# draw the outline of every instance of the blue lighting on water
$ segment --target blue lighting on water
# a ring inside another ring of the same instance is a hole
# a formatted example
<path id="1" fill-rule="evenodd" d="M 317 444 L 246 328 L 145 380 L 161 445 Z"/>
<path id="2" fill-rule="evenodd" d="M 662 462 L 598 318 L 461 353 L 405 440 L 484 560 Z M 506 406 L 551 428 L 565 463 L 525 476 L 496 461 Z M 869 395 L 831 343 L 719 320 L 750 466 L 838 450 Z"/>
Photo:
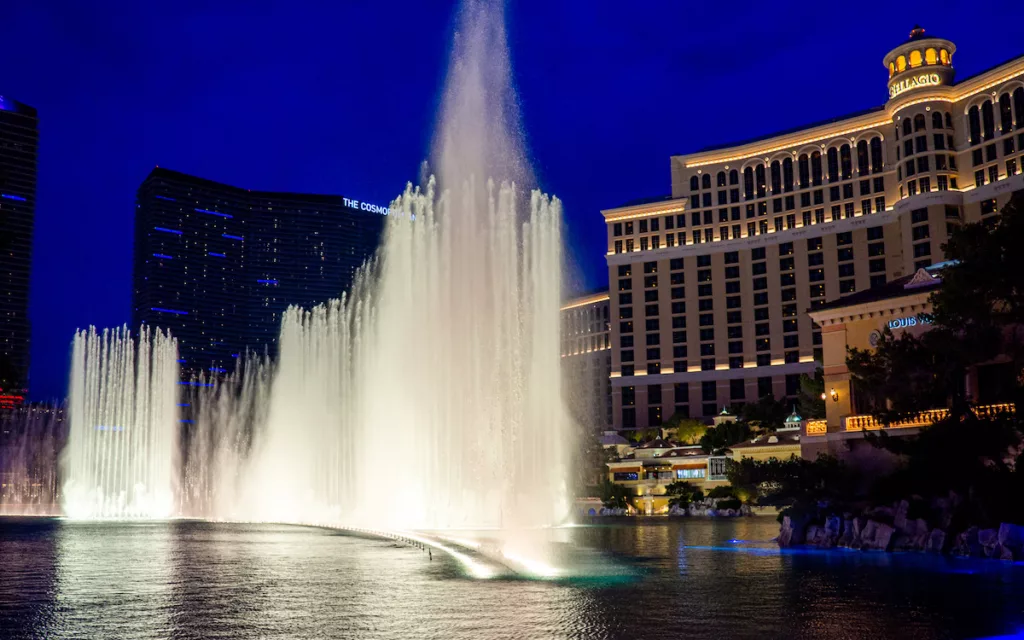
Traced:
<path id="1" fill-rule="evenodd" d="M 121 432 L 126 429 L 122 426 L 107 426 L 99 425 L 95 427 L 95 430 L 100 431 L 112 431 Z"/>
<path id="2" fill-rule="evenodd" d="M 233 218 L 232 215 L 214 211 L 200 208 L 193 209 L 197 212 L 227 218 Z"/>
<path id="3" fill-rule="evenodd" d="M 209 371 L 215 372 L 222 373 L 226 372 L 226 369 L 217 367 L 210 367 Z"/>
<path id="4" fill-rule="evenodd" d="M 151 308 L 152 311 L 164 313 L 168 313 L 178 315 L 188 315 L 189 312 L 180 310 L 176 310 L 163 308 Z"/>
<path id="5" fill-rule="evenodd" d="M 10 194 L 0 194 L 0 197 L 11 200 L 23 202 L 27 201 L 26 198 Z"/>
<path id="6" fill-rule="evenodd" d="M 275 285 L 278 284 L 278 280 L 270 279 L 258 279 L 257 281 L 258 283 L 267 284 L 271 284 Z"/>
<path id="7" fill-rule="evenodd" d="M 212 387 L 215 386 L 211 383 L 203 383 L 195 381 L 179 381 L 178 384 L 180 385 L 198 387 Z"/>
<path id="8" fill-rule="evenodd" d="M 180 421 L 182 423 L 189 424 L 193 424 L 193 422 L 194 421 L 185 419 Z"/>
<path id="9" fill-rule="evenodd" d="M 236 358 L 240 355 L 237 353 L 231 355 L 232 358 Z"/>
<path id="10" fill-rule="evenodd" d="M 182 235 L 183 232 L 179 230 L 171 229 L 163 227 L 153 227 L 157 231 L 179 235 Z"/>
<path id="11" fill-rule="evenodd" d="M 158 195 L 154 195 L 155 198 L 167 201 L 176 202 L 176 199 L 164 196 Z"/>
<path id="12" fill-rule="evenodd" d="M 179 407 L 189 407 L 192 405 L 189 403 L 180 403 L 176 405 Z"/>
<path id="13" fill-rule="evenodd" d="M 224 258 L 226 257 L 226 255 L 222 253 L 210 252 L 208 252 L 209 257 L 210 256 Z"/>
<path id="14" fill-rule="evenodd" d="M 176 361 L 180 364 L 183 364 L 187 362 L 187 360 L 185 359 L 179 359 Z"/>
<path id="15" fill-rule="evenodd" d="M 226 234 L 222 234 L 222 237 L 235 240 L 244 241 L 244 237 L 239 236 L 235 235 Z"/>
<path id="16" fill-rule="evenodd" d="M 167 259 L 173 259 L 173 256 L 168 255 L 166 254 L 154 253 L 153 256 L 158 258 Z"/>

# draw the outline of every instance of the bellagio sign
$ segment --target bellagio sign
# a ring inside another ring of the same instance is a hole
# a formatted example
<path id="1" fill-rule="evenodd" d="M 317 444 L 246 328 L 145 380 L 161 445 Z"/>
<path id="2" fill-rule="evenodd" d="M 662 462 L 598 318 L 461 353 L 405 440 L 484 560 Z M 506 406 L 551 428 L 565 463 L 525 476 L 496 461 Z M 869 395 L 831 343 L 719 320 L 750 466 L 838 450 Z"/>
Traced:
<path id="1" fill-rule="evenodd" d="M 904 79 L 889 86 L 889 91 L 890 99 L 906 91 L 920 87 L 941 85 L 942 81 L 938 73 L 927 73 Z"/>

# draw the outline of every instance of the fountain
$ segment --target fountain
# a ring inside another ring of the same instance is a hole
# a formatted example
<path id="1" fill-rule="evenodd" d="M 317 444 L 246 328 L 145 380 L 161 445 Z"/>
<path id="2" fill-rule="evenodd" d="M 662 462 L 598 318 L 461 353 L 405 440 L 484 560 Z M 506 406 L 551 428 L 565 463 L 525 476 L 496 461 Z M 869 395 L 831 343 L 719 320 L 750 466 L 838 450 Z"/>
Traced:
<path id="1" fill-rule="evenodd" d="M 561 396 L 559 340 L 562 257 L 560 200 L 523 188 L 534 180 L 524 157 L 501 8 L 472 0 L 463 8 L 433 153 L 438 171 L 393 200 L 381 249 L 361 270 L 349 294 L 312 309 L 289 308 L 282 321 L 277 362 L 244 356 L 232 377 L 196 380 L 175 386 L 174 341 L 160 332 L 143 334 L 137 349 L 127 332 L 78 334 L 75 341 L 65 508 L 72 517 L 161 517 L 170 514 L 224 520 L 303 523 L 405 532 L 444 529 L 501 530 L 498 553 L 522 565 L 534 560 L 522 552 L 522 532 L 560 523 L 568 513 L 568 419 Z M 172 483 L 177 463 L 178 408 L 189 407 L 181 435 L 180 483 Z"/>
<path id="2" fill-rule="evenodd" d="M 29 516 L 58 515 L 60 510 L 58 503 L 58 454 L 66 437 L 63 407 L 40 404 L 29 405 L 0 410 L 0 515 Z"/>
<path id="3" fill-rule="evenodd" d="M 126 328 L 98 332 L 94 328 L 76 333 L 73 344 L 69 410 L 70 424 L 68 442 L 61 461 L 63 480 L 62 507 L 67 516 L 80 519 L 166 518 L 172 514 L 179 432 L 177 342 L 166 333 L 142 327 L 137 343 Z"/>

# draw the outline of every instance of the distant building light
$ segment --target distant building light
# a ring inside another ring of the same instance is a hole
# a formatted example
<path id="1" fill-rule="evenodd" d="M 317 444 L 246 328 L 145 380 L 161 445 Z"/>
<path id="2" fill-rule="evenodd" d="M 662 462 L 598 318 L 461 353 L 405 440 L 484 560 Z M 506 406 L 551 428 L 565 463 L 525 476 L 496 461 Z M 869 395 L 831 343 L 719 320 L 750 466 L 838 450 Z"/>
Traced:
<path id="1" fill-rule="evenodd" d="M 232 358 L 236 358 L 240 355 L 237 353 L 231 355 Z"/>
<path id="2" fill-rule="evenodd" d="M 167 201 L 175 202 L 177 201 L 173 198 L 168 197 L 159 195 L 154 195 L 155 198 Z"/>
<path id="3" fill-rule="evenodd" d="M 181 364 L 183 364 L 187 362 L 187 360 L 185 359 L 178 359 L 177 362 Z"/>
<path id="4" fill-rule="evenodd" d="M 214 211 L 200 208 L 193 209 L 197 212 L 227 218 L 233 218 L 232 215 Z"/>
<path id="5" fill-rule="evenodd" d="M 169 255 L 166 254 L 154 253 L 153 256 L 158 258 L 167 259 L 173 259 L 173 257 Z"/>
<path id="6" fill-rule="evenodd" d="M 182 235 L 182 231 L 163 227 L 154 227 L 155 230 L 167 233 L 170 233 L 178 235 Z"/>
<path id="7" fill-rule="evenodd" d="M 151 308 L 151 312 L 152 311 L 163 313 L 168 313 L 178 315 L 188 315 L 189 312 L 180 310 L 176 310 L 163 308 Z"/>
<path id="8" fill-rule="evenodd" d="M 210 367 L 210 369 L 209 370 L 213 372 L 222 373 L 226 372 L 226 369 L 217 367 Z"/>
<path id="9" fill-rule="evenodd" d="M 26 198 L 20 196 L 9 194 L 0 194 L 0 197 L 11 200 L 23 202 L 27 201 Z"/>
<path id="10" fill-rule="evenodd" d="M 244 238 L 240 236 L 233 235 L 227 234 L 222 234 L 222 237 L 235 240 L 244 241 Z"/>
<path id="11" fill-rule="evenodd" d="M 271 284 L 276 285 L 278 284 L 278 280 L 274 279 L 258 279 L 257 282 L 263 284 Z"/>
<path id="12" fill-rule="evenodd" d="M 216 257 L 225 258 L 226 256 L 225 254 L 221 253 L 212 252 L 208 252 L 208 255 Z"/>

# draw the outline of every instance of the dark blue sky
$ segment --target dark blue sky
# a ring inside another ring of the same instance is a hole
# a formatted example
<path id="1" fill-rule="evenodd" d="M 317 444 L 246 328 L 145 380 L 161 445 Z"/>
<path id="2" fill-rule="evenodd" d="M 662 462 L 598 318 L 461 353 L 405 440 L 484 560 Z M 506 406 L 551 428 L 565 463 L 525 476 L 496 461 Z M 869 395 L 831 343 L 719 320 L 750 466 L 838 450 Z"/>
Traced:
<path id="1" fill-rule="evenodd" d="M 165 3 L 112 0 L 92 2 L 0 2 L 0 42 L 4 43 L 0 93 L 38 108 L 41 134 L 31 310 L 33 329 L 31 391 L 36 400 L 64 395 L 71 334 L 77 327 L 118 325 L 130 320 L 132 222 L 135 189 L 153 166 L 158 165 L 249 188 L 335 193 L 384 204 L 397 194 L 427 154 L 453 27 L 454 5 L 433 0 L 403 3 L 368 0 L 306 2 L 261 0 Z M 589 0 L 520 0 L 512 2 L 509 29 L 524 124 L 535 169 L 543 187 L 565 200 L 569 241 L 580 290 L 605 285 L 603 209 L 635 198 L 669 193 L 669 155 L 779 130 L 881 104 L 887 98 L 882 56 L 905 38 L 915 22 L 959 45 L 954 64 L 961 78 L 1023 53 L 1024 10 L 1017 1 L 923 3 L 774 3 L 649 1 L 633 3 Z"/>

